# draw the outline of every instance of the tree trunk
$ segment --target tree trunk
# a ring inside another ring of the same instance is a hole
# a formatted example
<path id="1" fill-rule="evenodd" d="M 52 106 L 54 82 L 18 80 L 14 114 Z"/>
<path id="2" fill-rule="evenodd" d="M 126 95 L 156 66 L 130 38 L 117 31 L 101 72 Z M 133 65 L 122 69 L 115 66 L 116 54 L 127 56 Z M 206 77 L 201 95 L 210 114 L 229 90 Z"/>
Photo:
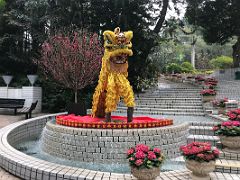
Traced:
<path id="1" fill-rule="evenodd" d="M 195 58 L 196 54 L 195 49 L 196 51 L 196 45 L 197 39 L 194 35 L 193 37 L 193 40 L 191 46 L 192 46 L 191 53 L 191 63 L 193 67 L 194 69 L 195 67 Z"/>
<path id="2" fill-rule="evenodd" d="M 165 20 L 166 15 L 169 3 L 169 0 L 163 0 L 162 8 L 160 13 L 159 18 L 153 31 L 151 32 L 158 34 L 160 31 L 162 27 Z M 152 39 L 149 39 L 147 48 L 145 52 L 142 56 L 145 60 L 147 58 L 150 53 L 152 48 L 156 46 L 158 44 L 155 42 L 155 38 L 150 38 Z"/>
<path id="3" fill-rule="evenodd" d="M 73 102 L 78 103 L 78 98 L 77 100 L 78 93 L 76 89 L 74 93 L 75 97 L 75 101 Z"/>
<path id="4" fill-rule="evenodd" d="M 192 45 L 191 56 L 191 63 L 194 69 L 195 69 L 195 44 Z"/>
<path id="5" fill-rule="evenodd" d="M 232 46 L 233 50 L 232 57 L 233 55 L 233 61 L 234 67 L 240 67 L 240 36 L 239 36 L 236 43 Z"/>

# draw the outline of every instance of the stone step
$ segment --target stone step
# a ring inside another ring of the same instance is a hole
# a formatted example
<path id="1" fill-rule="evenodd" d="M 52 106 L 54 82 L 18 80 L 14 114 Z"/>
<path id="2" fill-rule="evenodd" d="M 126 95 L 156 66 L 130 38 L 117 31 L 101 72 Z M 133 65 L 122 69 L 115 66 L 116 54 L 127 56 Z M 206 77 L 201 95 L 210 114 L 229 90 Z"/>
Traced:
<path id="1" fill-rule="evenodd" d="M 190 126 L 208 126 L 212 127 L 218 124 L 218 122 L 192 122 L 191 121 Z"/>
<path id="2" fill-rule="evenodd" d="M 189 129 L 189 133 L 193 135 L 202 135 L 215 136 L 215 132 L 213 130 L 212 126 L 190 126 Z"/>
<path id="3" fill-rule="evenodd" d="M 190 143 L 195 141 L 202 142 L 209 142 L 211 145 L 216 146 L 218 147 L 219 137 L 217 136 L 199 135 L 192 135 L 192 134 L 188 136 L 187 139 L 187 143 Z"/>
<path id="4" fill-rule="evenodd" d="M 136 106 L 134 107 L 141 108 L 151 108 L 166 109 L 203 109 L 203 107 L 199 105 L 195 106 L 197 105 L 188 105 L 190 106 L 182 105 L 173 104 L 169 105 L 171 104 L 167 105 L 160 105 L 144 104 L 136 104 Z M 126 106 L 122 103 L 118 105 L 120 106 L 118 107 L 121 107 Z"/>
<path id="5" fill-rule="evenodd" d="M 171 101 L 191 101 L 189 100 L 194 101 L 200 101 L 203 99 L 200 97 L 193 98 L 189 97 L 185 96 L 187 97 L 178 97 L 174 98 L 166 97 L 151 97 L 137 98 L 137 97 L 134 99 L 141 101 L 146 101 L 153 100 L 157 101 L 161 100 L 164 101 L 162 100 Z"/>
<path id="6" fill-rule="evenodd" d="M 161 102 L 163 101 L 158 102 L 152 101 L 154 102 L 150 101 L 147 101 L 143 102 L 135 101 L 136 105 L 162 105 L 171 106 L 175 105 L 180 106 L 202 106 L 202 102 L 174 102 L 176 103 L 170 102 Z M 118 103 L 121 104 L 125 104 L 122 102 Z"/>
<path id="7" fill-rule="evenodd" d="M 192 116 L 204 116 L 205 114 L 206 113 L 194 112 L 167 112 L 153 111 L 149 112 L 151 111 L 134 111 L 134 114 L 143 115 L 175 115 L 173 116 L 177 115 Z M 127 111 L 126 109 L 118 110 L 117 108 L 117 110 L 113 112 L 118 113 L 126 113 Z"/>
<path id="8" fill-rule="evenodd" d="M 134 110 L 137 111 L 151 111 L 149 112 L 153 111 L 168 112 L 199 112 L 203 113 L 203 109 L 168 109 L 152 108 L 147 107 L 143 108 L 139 107 L 134 107 Z M 120 106 L 116 109 L 121 110 L 125 110 L 128 108 L 125 106 Z"/>
<path id="9" fill-rule="evenodd" d="M 218 172 L 227 173 L 236 174 L 240 174 L 240 161 L 234 160 L 233 160 L 220 159 L 216 160 L 216 167 L 215 171 Z"/>
<path id="10" fill-rule="evenodd" d="M 220 151 L 219 159 L 220 158 L 221 159 L 232 160 L 236 160 L 240 161 L 240 152 L 238 153 L 228 152 L 224 151 Z"/>

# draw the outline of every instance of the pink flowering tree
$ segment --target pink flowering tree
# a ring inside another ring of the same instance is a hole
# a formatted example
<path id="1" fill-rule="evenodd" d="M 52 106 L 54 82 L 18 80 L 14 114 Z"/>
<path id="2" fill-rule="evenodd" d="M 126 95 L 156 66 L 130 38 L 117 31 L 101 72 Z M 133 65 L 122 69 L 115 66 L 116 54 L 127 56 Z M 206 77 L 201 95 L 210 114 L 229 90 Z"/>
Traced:
<path id="1" fill-rule="evenodd" d="M 73 90 L 75 94 L 75 103 L 77 103 L 78 90 L 82 89 L 88 85 L 92 84 L 96 79 L 96 78 L 99 73 L 101 65 L 101 58 L 103 54 L 103 48 L 97 34 L 81 33 L 76 32 L 71 36 L 66 36 L 61 34 L 50 37 L 43 43 L 41 53 L 41 58 L 37 62 L 39 66 L 47 77 L 51 76 L 51 77 L 57 81 L 65 87 Z"/>

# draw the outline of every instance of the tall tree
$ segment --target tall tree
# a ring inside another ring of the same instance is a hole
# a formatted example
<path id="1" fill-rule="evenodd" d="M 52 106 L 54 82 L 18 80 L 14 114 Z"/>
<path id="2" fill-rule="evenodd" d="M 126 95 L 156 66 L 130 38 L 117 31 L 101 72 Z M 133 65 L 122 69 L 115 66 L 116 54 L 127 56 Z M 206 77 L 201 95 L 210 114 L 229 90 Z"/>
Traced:
<path id="1" fill-rule="evenodd" d="M 102 46 L 99 41 L 97 34 L 93 34 L 79 33 L 75 32 L 73 36 L 56 35 L 51 37 L 43 43 L 40 60 L 37 62 L 47 76 L 50 76 L 61 84 L 65 87 L 73 90 L 75 94 L 75 102 L 77 104 L 78 90 L 82 89 L 88 85 L 92 84 L 96 78 L 100 70 L 101 58 L 103 54 L 103 50 Z"/>
<path id="2" fill-rule="evenodd" d="M 202 27 L 203 35 L 206 42 L 211 43 L 217 43 L 224 44 L 229 41 L 230 38 L 237 36 L 237 40 L 233 47 L 233 53 L 232 53 L 234 61 L 234 66 L 239 68 L 240 64 L 240 10 L 239 12 L 240 6 L 240 0 L 187 0 L 187 7 L 186 16 L 189 22 L 196 25 Z"/>
<path id="3" fill-rule="evenodd" d="M 29 71 L 36 71 L 36 66 L 32 62 L 32 57 L 34 57 L 38 51 L 42 42 L 46 39 L 45 24 L 48 17 L 45 16 L 48 4 L 46 0 L 24 0 L 26 1 L 18 0 L 7 0 L 4 11 L 1 17 L 3 18 L 2 28 L 0 28 L 0 40 L 1 38 L 0 47 L 0 52 L 2 55 L 0 59 L 3 69 L 11 72 L 12 73 L 34 73 Z"/>

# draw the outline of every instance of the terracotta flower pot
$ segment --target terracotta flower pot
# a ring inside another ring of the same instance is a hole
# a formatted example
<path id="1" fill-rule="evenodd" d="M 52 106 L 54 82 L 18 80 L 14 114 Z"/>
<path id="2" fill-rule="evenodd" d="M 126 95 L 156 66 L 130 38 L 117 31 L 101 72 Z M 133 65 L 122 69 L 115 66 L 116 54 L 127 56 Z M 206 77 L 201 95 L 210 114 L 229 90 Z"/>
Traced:
<path id="1" fill-rule="evenodd" d="M 210 178 L 209 173 L 213 171 L 214 171 L 215 167 L 215 161 L 205 162 L 200 162 L 192 160 L 186 160 L 186 166 L 189 170 L 193 171 L 192 172 L 191 176 L 193 180 L 210 180 Z"/>
<path id="2" fill-rule="evenodd" d="M 155 180 L 157 177 L 158 176 L 160 175 L 160 167 L 156 167 L 148 169 L 146 168 L 142 169 L 138 169 L 134 167 L 131 167 L 131 172 L 135 178 L 136 177 L 139 180 Z"/>
<path id="3" fill-rule="evenodd" d="M 223 149 L 224 151 L 235 152 L 240 153 L 240 136 L 220 136 L 220 139 L 221 143 L 226 147 Z"/>
<path id="4" fill-rule="evenodd" d="M 204 96 L 203 94 L 203 102 L 210 102 L 214 100 L 216 96 L 215 95 L 213 96 Z"/>

